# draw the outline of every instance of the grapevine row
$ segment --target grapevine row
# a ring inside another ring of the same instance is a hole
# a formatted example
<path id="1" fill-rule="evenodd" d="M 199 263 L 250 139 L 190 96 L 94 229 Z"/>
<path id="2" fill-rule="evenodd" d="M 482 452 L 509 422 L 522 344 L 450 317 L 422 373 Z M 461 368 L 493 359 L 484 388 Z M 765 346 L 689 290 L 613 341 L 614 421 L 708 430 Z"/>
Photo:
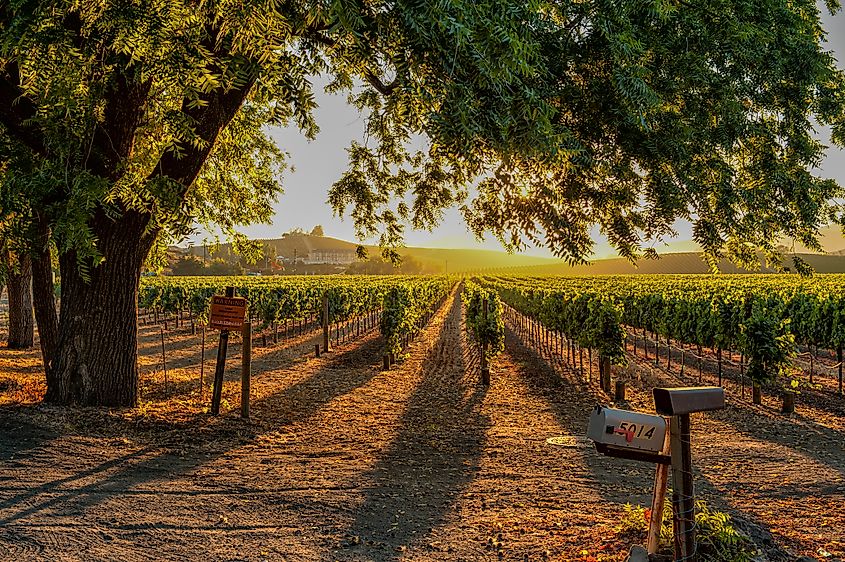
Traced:
<path id="1" fill-rule="evenodd" d="M 386 342 L 385 354 L 396 354 L 405 346 L 438 301 L 446 296 L 454 281 L 445 277 L 401 277 L 379 276 L 357 277 L 322 276 L 257 278 L 236 276 L 222 277 L 163 277 L 142 279 L 138 305 L 145 310 L 153 310 L 159 313 L 177 313 L 187 311 L 200 323 L 207 322 L 211 295 L 224 293 L 226 287 L 234 287 L 237 295 L 246 298 L 249 304 L 249 314 L 265 327 L 293 320 L 320 318 L 323 325 L 336 324 L 379 311 L 381 330 Z M 324 298 L 328 300 L 328 318 L 322 319 Z"/>
<path id="2" fill-rule="evenodd" d="M 842 346 L 845 341 L 845 275 L 818 275 L 809 279 L 787 275 L 747 276 L 623 276 L 520 278 L 484 278 L 481 283 L 496 290 L 506 303 L 521 313 L 536 319 L 548 328 L 562 333 L 582 346 L 595 348 L 616 363 L 624 362 L 624 345 L 626 328 L 650 332 L 656 337 L 694 345 L 740 351 L 748 361 L 748 375 L 756 382 L 768 382 L 791 368 L 797 345 L 838 350 L 841 377 Z"/>

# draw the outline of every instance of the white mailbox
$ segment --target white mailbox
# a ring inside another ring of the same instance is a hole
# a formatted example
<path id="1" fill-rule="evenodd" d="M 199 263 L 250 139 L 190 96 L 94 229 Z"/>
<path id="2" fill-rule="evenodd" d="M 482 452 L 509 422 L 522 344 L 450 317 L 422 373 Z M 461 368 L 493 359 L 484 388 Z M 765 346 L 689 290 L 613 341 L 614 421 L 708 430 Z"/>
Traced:
<path id="1" fill-rule="evenodd" d="M 667 423 L 664 417 L 601 406 L 597 406 L 590 416 L 587 437 L 594 441 L 598 449 L 634 450 L 658 454 L 663 452 L 667 427 Z"/>

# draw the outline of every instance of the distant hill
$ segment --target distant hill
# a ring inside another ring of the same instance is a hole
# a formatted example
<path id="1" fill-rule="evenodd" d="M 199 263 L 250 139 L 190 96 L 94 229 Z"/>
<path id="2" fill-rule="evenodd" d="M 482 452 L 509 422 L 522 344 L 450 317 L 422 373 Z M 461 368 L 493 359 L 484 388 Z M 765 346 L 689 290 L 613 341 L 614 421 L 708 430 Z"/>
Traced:
<path id="1" fill-rule="evenodd" d="M 618 258 L 598 260 L 586 265 L 571 266 L 563 264 L 510 268 L 496 272 L 501 274 L 526 275 L 591 275 L 612 274 L 616 275 L 633 274 L 709 274 L 709 267 L 698 252 L 662 253 L 659 259 L 649 260 L 639 260 L 635 265 L 622 258 Z M 845 273 L 845 255 L 797 254 L 819 273 Z M 719 267 L 721 273 L 771 273 L 775 271 L 770 267 L 765 267 L 760 270 L 751 271 L 739 268 L 727 260 L 722 260 Z M 790 266 L 788 257 L 785 265 Z"/>
<path id="2" fill-rule="evenodd" d="M 489 250 L 405 247 L 398 250 L 401 256 L 415 259 L 424 264 L 430 265 L 432 270 L 451 273 L 459 273 L 481 269 L 556 265 L 562 263 L 559 259 L 530 256 Z M 271 255 L 279 256 L 288 260 L 306 258 L 312 251 L 331 252 L 353 252 L 359 245 L 355 243 L 330 237 L 305 234 L 290 234 L 280 238 L 257 240 L 262 243 Z M 205 251 L 206 258 L 221 258 L 227 261 L 236 261 L 240 258 L 232 249 L 230 244 L 220 244 L 216 246 L 196 246 L 174 249 L 174 253 L 203 257 Z M 373 246 L 365 246 L 369 257 L 376 257 L 380 255 L 380 248 Z"/>
<path id="3" fill-rule="evenodd" d="M 521 275 L 583 275 L 606 274 L 707 274 L 710 270 L 697 251 L 661 253 L 659 259 L 638 261 L 635 265 L 622 258 L 598 259 L 587 265 L 570 266 L 558 259 L 530 256 L 489 250 L 406 247 L 399 250 L 400 255 L 414 259 L 426 265 L 429 271 L 454 273 L 485 272 L 507 273 Z M 337 252 L 346 255 L 354 254 L 359 244 L 335 238 L 305 234 L 291 234 L 275 239 L 257 240 L 263 243 L 269 255 L 280 256 L 286 260 L 305 259 L 312 252 Z M 799 253 L 798 255 L 820 273 L 845 273 L 845 250 L 828 254 Z M 206 258 L 221 258 L 228 262 L 237 262 L 239 258 L 228 243 L 205 247 Z M 186 254 L 203 257 L 203 245 L 186 248 L 172 248 L 171 253 L 173 258 Z M 759 271 L 742 270 L 724 259 L 719 266 L 722 273 L 754 273 Z M 380 256 L 380 248 L 372 246 L 365 246 L 370 257 Z M 835 233 L 831 230 L 825 241 L 832 242 L 836 241 Z M 333 269 L 324 272 L 343 271 L 346 266 L 335 265 Z M 761 272 L 772 272 L 773 268 L 763 268 Z"/>

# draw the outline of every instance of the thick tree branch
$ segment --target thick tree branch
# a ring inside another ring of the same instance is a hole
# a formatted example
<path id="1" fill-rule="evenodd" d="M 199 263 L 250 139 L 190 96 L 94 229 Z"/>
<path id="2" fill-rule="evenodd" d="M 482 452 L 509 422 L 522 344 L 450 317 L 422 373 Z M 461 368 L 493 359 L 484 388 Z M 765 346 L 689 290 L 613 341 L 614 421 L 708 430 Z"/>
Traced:
<path id="1" fill-rule="evenodd" d="M 24 93 L 20 86 L 19 72 L 16 62 L 9 62 L 0 69 L 0 122 L 6 129 L 12 137 L 20 142 L 35 153 L 41 155 L 46 155 L 46 149 L 43 140 L 36 127 L 30 126 L 29 121 L 36 116 L 37 109 L 35 105 Z"/>
<path id="2" fill-rule="evenodd" d="M 165 151 L 154 170 L 147 179 L 152 180 L 159 177 L 166 177 L 183 185 L 186 191 L 198 175 L 221 131 L 234 117 L 246 98 L 257 78 L 257 73 L 253 72 L 243 84 L 227 90 L 219 89 L 200 97 L 201 104 L 183 105 L 183 111 L 195 124 L 194 133 L 203 141 L 202 146 L 198 147 L 193 145 L 185 146 L 180 155 L 173 151 Z"/>
<path id="3" fill-rule="evenodd" d="M 101 176 L 116 182 L 121 172 L 121 163 L 131 156 L 137 129 L 143 118 L 146 107 L 146 102 L 151 86 L 151 81 L 138 82 L 132 73 L 119 72 L 115 77 L 112 89 L 108 96 L 108 103 L 105 109 L 103 122 L 97 125 L 94 133 L 92 153 L 87 162 L 88 169 Z"/>

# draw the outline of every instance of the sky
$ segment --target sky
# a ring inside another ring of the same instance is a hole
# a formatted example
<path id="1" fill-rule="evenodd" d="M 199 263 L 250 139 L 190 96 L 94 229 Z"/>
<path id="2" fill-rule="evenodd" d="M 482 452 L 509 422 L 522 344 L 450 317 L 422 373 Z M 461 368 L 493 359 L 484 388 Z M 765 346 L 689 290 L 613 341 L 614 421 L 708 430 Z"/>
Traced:
<path id="1" fill-rule="evenodd" d="M 314 114 L 321 131 L 315 140 L 307 141 L 295 127 L 272 129 L 271 134 L 281 149 L 289 154 L 288 163 L 294 169 L 283 176 L 284 193 L 274 205 L 275 213 L 272 224 L 258 224 L 240 229 L 251 238 L 278 238 L 282 233 L 297 227 L 309 230 L 318 224 L 323 226 L 326 235 L 352 241 L 356 241 L 353 223 L 349 217 L 335 217 L 327 201 L 329 187 L 342 175 L 347 165 L 346 149 L 353 140 L 362 140 L 364 120 L 346 101 L 345 95 L 329 95 L 320 91 L 320 82 L 318 78 L 314 84 L 319 107 Z M 432 232 L 406 229 L 405 238 L 406 245 L 429 247 L 503 249 L 492 236 L 480 242 L 467 230 L 457 209 L 450 209 L 446 214 L 440 226 Z M 822 8 L 824 26 L 828 33 L 828 48 L 835 53 L 840 68 L 845 68 L 845 15 L 841 11 L 832 17 Z M 819 172 L 823 176 L 836 179 L 845 185 L 845 151 L 831 148 Z M 695 247 L 689 242 L 691 229 L 689 223 L 679 222 L 676 226 L 678 236 L 671 246 L 655 246 L 658 251 L 682 251 Z M 595 257 L 607 257 L 613 254 L 612 249 L 604 242 L 598 230 L 594 230 Z M 531 248 L 522 253 L 549 257 L 551 252 L 542 248 Z M 191 240 L 199 244 L 207 234 L 201 232 Z M 820 137 L 826 141 L 825 131 L 819 131 Z"/>

